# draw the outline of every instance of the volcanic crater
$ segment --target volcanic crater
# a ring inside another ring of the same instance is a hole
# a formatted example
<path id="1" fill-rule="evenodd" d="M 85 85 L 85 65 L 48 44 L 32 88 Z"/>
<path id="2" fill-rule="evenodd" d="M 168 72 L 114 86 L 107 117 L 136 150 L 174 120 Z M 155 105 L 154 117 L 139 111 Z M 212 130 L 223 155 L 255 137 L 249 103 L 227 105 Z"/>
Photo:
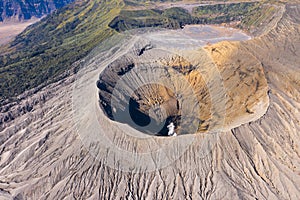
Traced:
<path id="1" fill-rule="evenodd" d="M 239 43 L 243 40 L 248 40 L 249 36 L 239 30 L 217 26 L 207 26 L 191 25 L 182 30 L 163 30 L 137 35 L 134 43 L 125 54 L 121 55 L 110 63 L 101 73 L 97 82 L 97 86 L 99 90 L 99 106 L 109 119 L 122 123 L 125 123 L 142 132 L 153 135 L 168 136 L 168 125 L 173 122 L 177 134 L 206 133 L 221 130 L 227 130 L 245 123 L 259 118 L 266 112 L 269 102 L 267 93 L 268 87 L 260 62 L 246 51 L 238 51 Z M 224 40 L 237 41 L 230 42 Z"/>

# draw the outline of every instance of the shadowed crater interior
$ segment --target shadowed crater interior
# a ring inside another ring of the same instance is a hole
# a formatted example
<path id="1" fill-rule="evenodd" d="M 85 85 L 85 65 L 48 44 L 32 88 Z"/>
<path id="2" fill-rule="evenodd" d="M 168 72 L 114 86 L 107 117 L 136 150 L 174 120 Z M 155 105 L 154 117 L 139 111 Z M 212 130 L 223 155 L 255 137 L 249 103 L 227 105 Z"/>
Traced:
<path id="1" fill-rule="evenodd" d="M 210 118 L 210 112 L 211 104 L 208 91 L 204 81 L 201 76 L 197 71 L 196 68 L 180 56 L 167 54 L 165 55 L 161 52 L 144 50 L 142 54 L 137 50 L 133 50 L 132 52 L 122 56 L 108 65 L 100 75 L 97 84 L 99 91 L 99 105 L 109 119 L 123 123 L 125 123 L 142 132 L 153 135 L 167 136 L 170 130 L 166 127 L 172 123 L 175 127 L 176 134 L 184 134 L 197 131 L 205 131 L 209 127 L 208 122 Z M 203 112 L 198 112 L 200 108 Z"/>

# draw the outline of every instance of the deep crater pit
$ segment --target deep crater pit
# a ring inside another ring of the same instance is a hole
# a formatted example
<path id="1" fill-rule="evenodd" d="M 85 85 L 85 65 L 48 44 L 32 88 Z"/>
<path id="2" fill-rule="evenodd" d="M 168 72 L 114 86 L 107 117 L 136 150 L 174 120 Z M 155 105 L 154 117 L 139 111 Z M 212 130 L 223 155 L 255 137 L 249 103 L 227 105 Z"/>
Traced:
<path id="1" fill-rule="evenodd" d="M 230 43 L 221 44 L 220 41 L 228 40 L 233 41 L 249 40 L 251 38 L 239 30 L 216 26 L 191 25 L 182 30 L 172 30 L 144 33 L 144 35 L 135 37 L 133 45 L 129 45 L 127 51 L 109 64 L 101 73 L 97 82 L 99 94 L 99 106 L 108 118 L 118 122 L 127 124 L 137 130 L 150 135 L 167 136 L 171 133 L 169 125 L 174 125 L 174 130 L 177 135 L 221 130 L 225 127 L 230 128 L 255 119 L 256 113 L 261 114 L 267 105 L 267 86 L 263 71 L 257 60 L 253 59 L 246 53 L 239 53 L 236 47 Z M 257 82 L 256 86 L 250 82 Z M 258 99 L 263 99 L 260 103 Z M 240 76 L 241 72 L 244 76 Z"/>
<path id="2" fill-rule="evenodd" d="M 211 104 L 208 90 L 201 75 L 194 66 L 182 57 L 162 50 L 154 48 L 146 51 L 141 56 L 140 51 L 146 48 L 135 47 L 131 52 L 122 56 L 107 66 L 100 76 L 97 85 L 99 92 L 99 105 L 106 115 L 112 120 L 127 124 L 136 129 L 147 134 L 163 136 L 168 136 L 169 132 L 168 125 L 173 124 L 176 134 L 184 134 L 208 129 L 208 123 L 210 116 L 210 110 Z M 198 112 L 201 108 L 202 112 Z"/>

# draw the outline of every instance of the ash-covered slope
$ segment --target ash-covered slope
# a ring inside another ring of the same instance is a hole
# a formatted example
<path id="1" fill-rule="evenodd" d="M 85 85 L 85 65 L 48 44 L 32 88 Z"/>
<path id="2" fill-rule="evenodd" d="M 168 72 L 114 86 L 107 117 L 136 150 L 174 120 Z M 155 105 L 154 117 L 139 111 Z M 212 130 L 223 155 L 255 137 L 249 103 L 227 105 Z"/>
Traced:
<path id="1" fill-rule="evenodd" d="M 32 18 L 32 17 L 36 17 L 39 18 L 50 13 L 55 10 L 58 9 L 71 2 L 73 2 L 73 0 L 45 0 L 47 1 L 41 0 L 28 0 L 22 1 L 12 0 L 4 0 L 0 2 L 0 22 L 5 21 L 19 21 L 28 20 Z"/>
<path id="2" fill-rule="evenodd" d="M 0 194 L 2 199 L 13 199 L 13 197 L 28 199 L 184 199 L 300 199 L 300 193 L 300 134 L 300 71 L 299 67 L 300 59 L 300 43 L 299 39 L 300 29 L 300 6 L 296 4 L 284 6 L 281 14 L 270 22 L 269 29 L 260 36 L 245 42 L 225 44 L 216 44 L 211 47 L 211 57 L 217 63 L 230 67 L 230 60 L 220 59 L 222 56 L 231 57 L 222 52 L 223 48 L 231 48 L 231 55 L 237 55 L 250 54 L 258 60 L 263 68 L 269 89 L 270 106 L 264 116 L 257 120 L 242 125 L 229 131 L 221 132 L 211 135 L 207 134 L 194 136 L 193 140 L 180 157 L 164 167 L 153 170 L 134 167 L 127 168 L 118 156 L 111 157 L 113 149 L 107 149 L 95 159 L 87 150 L 95 146 L 83 146 L 84 139 L 78 135 L 77 118 L 73 118 L 77 114 L 72 101 L 73 95 L 74 77 L 69 77 L 46 87 L 41 91 L 23 100 L 20 105 L 14 105 L 9 113 L 5 112 L 0 115 L 2 119 L 18 110 L 20 115 L 14 115 L 13 120 L 2 125 L 0 136 Z M 111 141 L 123 151 L 132 152 L 140 152 L 153 146 L 144 145 L 142 150 L 140 142 L 127 135 L 119 134 L 110 135 Z M 78 86 L 83 86 L 87 84 L 96 85 L 92 90 L 97 98 L 96 80 L 88 79 L 80 81 Z M 156 139 L 157 144 L 184 139 L 190 136 L 179 136 L 174 138 Z M 87 98 L 88 91 L 84 89 L 80 95 L 83 100 Z M 173 149 L 182 150 L 178 145 L 171 143 Z M 86 128 L 92 127 L 88 120 L 84 122 Z M 166 161 L 169 157 L 161 156 L 161 162 Z M 130 166 L 140 163 L 138 159 L 135 163 L 126 163 Z M 117 124 L 111 122 L 107 127 L 112 127 Z M 247 57 L 241 56 L 240 61 L 247 60 Z M 154 154 L 151 161 L 158 161 Z M 85 102 L 98 103 L 89 99 Z M 86 111 L 85 116 L 92 114 Z M 89 68 L 87 72 L 94 70 Z"/>

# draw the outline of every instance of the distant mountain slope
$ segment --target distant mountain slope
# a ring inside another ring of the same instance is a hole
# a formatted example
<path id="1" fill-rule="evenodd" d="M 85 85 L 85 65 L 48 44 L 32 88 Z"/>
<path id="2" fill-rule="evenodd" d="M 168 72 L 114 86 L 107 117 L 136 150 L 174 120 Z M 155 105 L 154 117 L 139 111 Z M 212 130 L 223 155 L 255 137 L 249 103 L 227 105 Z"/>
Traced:
<path id="1" fill-rule="evenodd" d="M 60 8 L 67 4 L 71 2 L 73 2 L 73 0 L 22 0 L 24 1 L 18 0 L 1 0 L 0 3 L 0 21 L 5 21 L 10 20 L 19 21 L 31 19 L 33 17 L 42 17 L 42 16 L 50 13 L 56 9 Z"/>

